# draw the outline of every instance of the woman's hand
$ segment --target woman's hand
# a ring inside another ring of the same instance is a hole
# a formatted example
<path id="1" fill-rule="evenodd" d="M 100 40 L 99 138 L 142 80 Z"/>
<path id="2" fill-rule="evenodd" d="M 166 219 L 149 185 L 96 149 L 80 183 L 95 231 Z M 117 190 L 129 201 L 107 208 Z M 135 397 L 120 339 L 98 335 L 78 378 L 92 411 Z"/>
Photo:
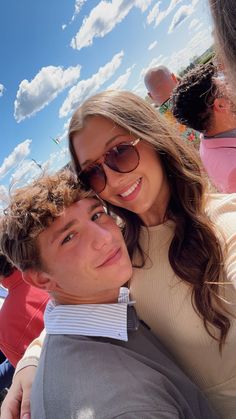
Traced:
<path id="1" fill-rule="evenodd" d="M 30 396 L 32 384 L 35 376 L 36 370 L 36 366 L 27 366 L 18 372 L 13 378 L 13 382 L 3 403 L 1 407 L 1 419 L 30 419 Z"/>

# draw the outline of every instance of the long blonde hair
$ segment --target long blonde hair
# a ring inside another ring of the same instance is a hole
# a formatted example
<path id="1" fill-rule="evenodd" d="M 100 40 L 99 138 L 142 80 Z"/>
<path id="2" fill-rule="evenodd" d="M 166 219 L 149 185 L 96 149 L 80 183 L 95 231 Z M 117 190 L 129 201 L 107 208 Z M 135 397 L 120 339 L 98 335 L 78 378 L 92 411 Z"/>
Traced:
<path id="1" fill-rule="evenodd" d="M 74 134 L 82 130 L 86 121 L 90 118 L 96 116 L 101 116 L 112 121 L 134 135 L 153 145 L 161 161 L 169 183 L 171 194 L 166 216 L 176 221 L 175 233 L 169 249 L 169 261 L 175 273 L 183 280 L 192 285 L 192 305 L 202 318 L 205 327 L 210 336 L 219 341 L 220 349 L 226 338 L 230 325 L 230 320 L 219 308 L 219 282 L 222 278 L 223 272 L 223 256 L 219 241 L 214 232 L 212 224 L 205 211 L 205 200 L 206 182 L 202 175 L 200 162 L 197 154 L 193 147 L 187 146 L 174 130 L 170 127 L 165 118 L 158 114 L 155 109 L 144 100 L 130 92 L 106 91 L 94 96 L 85 101 L 77 110 L 72 117 L 69 128 L 69 146 L 72 159 L 76 172 L 79 173 L 80 167 L 73 143 Z M 138 215 L 122 208 L 115 207 L 108 203 L 108 206 L 125 220 L 125 238 L 131 258 L 137 248 L 141 254 L 143 262 L 140 267 L 144 265 L 145 258 L 139 243 L 139 233 L 142 222 Z M 209 325 L 213 325 L 219 331 L 219 335 L 213 332 Z"/>

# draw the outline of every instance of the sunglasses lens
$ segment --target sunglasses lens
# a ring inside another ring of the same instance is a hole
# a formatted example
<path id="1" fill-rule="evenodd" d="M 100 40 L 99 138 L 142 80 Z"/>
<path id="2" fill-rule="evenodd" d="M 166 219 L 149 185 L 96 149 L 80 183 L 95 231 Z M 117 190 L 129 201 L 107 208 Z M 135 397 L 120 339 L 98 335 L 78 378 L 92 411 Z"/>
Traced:
<path id="1" fill-rule="evenodd" d="M 106 176 L 102 166 L 98 165 L 95 165 L 89 169 L 84 171 L 80 173 L 79 177 L 81 181 L 85 186 L 88 189 L 92 189 L 97 193 L 101 193 L 104 189 L 106 185 Z"/>
<path id="2" fill-rule="evenodd" d="M 118 171 L 116 172 L 126 173 L 130 172 L 136 169 L 139 163 L 139 154 L 137 150 L 133 145 L 129 144 L 120 144 L 109 151 L 106 156 L 104 162 L 113 170 Z"/>
<path id="3" fill-rule="evenodd" d="M 121 173 L 128 173 L 136 169 L 139 163 L 140 157 L 138 151 L 133 144 L 119 144 L 106 153 L 104 157 L 104 164 L 114 171 Z M 101 193 L 105 189 L 107 180 L 105 172 L 102 164 L 95 164 L 95 165 L 83 171 L 79 174 L 79 178 L 84 185 L 88 189 L 93 189 L 97 194 Z"/>

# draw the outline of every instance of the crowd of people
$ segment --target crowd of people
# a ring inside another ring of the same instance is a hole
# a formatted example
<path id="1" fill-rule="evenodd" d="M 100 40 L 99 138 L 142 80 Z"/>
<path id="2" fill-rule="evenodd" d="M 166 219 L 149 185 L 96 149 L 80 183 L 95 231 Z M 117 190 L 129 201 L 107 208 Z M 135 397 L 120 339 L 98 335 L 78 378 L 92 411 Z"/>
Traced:
<path id="1" fill-rule="evenodd" d="M 8 379 L 16 368 L 12 383 L 1 409 L 1 419 L 51 419 L 80 418 L 169 419 L 234 418 L 236 409 L 236 364 L 235 359 L 236 329 L 236 131 L 236 97 L 234 93 L 236 70 L 236 13 L 233 0 L 208 0 L 215 25 L 214 33 L 217 56 L 213 62 L 195 67 L 180 79 L 163 66 L 148 70 L 144 82 L 155 107 L 131 92 L 105 91 L 88 98 L 72 115 L 68 133 L 71 167 L 52 175 L 45 174 L 28 185 L 12 192 L 10 203 L 0 221 L 0 280 L 9 292 L 1 309 L 0 349 L 12 367 Z"/>

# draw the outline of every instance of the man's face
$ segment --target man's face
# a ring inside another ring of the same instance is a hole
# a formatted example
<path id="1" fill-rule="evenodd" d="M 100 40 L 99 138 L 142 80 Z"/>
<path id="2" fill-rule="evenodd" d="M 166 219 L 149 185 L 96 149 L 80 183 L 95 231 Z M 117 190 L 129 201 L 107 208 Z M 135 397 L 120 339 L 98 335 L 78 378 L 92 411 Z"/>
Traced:
<path id="1" fill-rule="evenodd" d="M 132 269 L 131 264 L 125 244 L 120 230 L 113 219 L 107 215 L 104 208 L 99 201 L 95 199 L 87 198 L 79 201 L 66 208 L 63 214 L 56 219 L 51 225 L 38 236 L 38 243 L 42 261 L 46 271 L 52 281 L 57 284 L 55 290 L 59 297 L 65 297 L 64 302 L 69 304 L 76 297 L 75 303 L 83 302 L 98 303 L 107 299 L 102 298 L 115 290 L 115 292 L 129 279 L 132 273 Z"/>

